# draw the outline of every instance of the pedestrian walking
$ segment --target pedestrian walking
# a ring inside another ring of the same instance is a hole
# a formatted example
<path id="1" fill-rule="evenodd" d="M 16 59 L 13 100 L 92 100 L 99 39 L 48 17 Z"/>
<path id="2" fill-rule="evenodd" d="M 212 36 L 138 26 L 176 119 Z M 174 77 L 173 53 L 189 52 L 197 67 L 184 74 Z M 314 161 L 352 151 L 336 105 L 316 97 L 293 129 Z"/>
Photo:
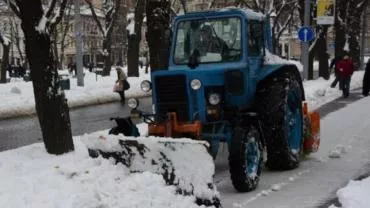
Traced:
<path id="1" fill-rule="evenodd" d="M 338 71 L 337 66 L 338 62 L 343 58 L 341 57 L 343 56 L 339 55 L 332 59 L 332 60 L 330 64 L 330 71 L 332 71 L 334 69 L 335 78 L 333 82 L 331 84 L 331 88 L 335 88 L 337 84 L 339 81 Z"/>
<path id="2" fill-rule="evenodd" d="M 343 97 L 348 97 L 349 95 L 350 85 L 351 77 L 354 71 L 354 65 L 352 60 L 349 56 L 348 53 L 345 53 L 343 57 L 339 62 L 337 65 L 338 73 L 339 77 L 339 81 L 340 87 L 343 92 Z"/>
<path id="3" fill-rule="evenodd" d="M 88 66 L 89 70 L 89 72 L 92 72 L 93 70 L 93 63 L 91 61 Z"/>
<path id="4" fill-rule="evenodd" d="M 130 87 L 129 83 L 128 83 L 126 74 L 123 71 L 120 67 L 118 67 L 116 68 L 117 74 L 117 79 L 114 87 L 114 91 L 118 93 L 120 95 L 121 99 L 121 103 L 124 104 L 125 102 L 125 90 L 128 90 Z"/>
<path id="5" fill-rule="evenodd" d="M 370 89 L 370 59 L 368 59 L 365 69 L 365 71 L 363 79 L 363 86 L 362 93 L 364 96 L 368 96 Z"/>

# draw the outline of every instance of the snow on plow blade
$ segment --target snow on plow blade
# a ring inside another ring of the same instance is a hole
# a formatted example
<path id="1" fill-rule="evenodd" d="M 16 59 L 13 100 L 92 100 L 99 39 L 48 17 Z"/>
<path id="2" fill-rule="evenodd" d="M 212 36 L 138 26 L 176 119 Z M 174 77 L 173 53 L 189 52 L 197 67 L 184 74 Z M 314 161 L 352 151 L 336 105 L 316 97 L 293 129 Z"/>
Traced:
<path id="1" fill-rule="evenodd" d="M 207 149 L 207 142 L 197 141 L 186 139 L 181 139 L 149 137 L 138 138 L 112 135 L 96 133 L 85 136 L 84 141 L 88 148 L 90 157 L 96 157 L 101 156 L 104 158 L 111 158 L 115 159 L 115 163 L 121 163 L 127 167 L 132 173 L 139 172 L 144 172 L 148 171 L 157 174 L 161 174 L 167 185 L 175 185 L 177 194 L 188 195 L 194 195 L 196 204 L 200 205 L 221 207 L 219 195 L 213 182 L 213 176 L 215 172 L 215 168 L 213 160 Z"/>
<path id="2" fill-rule="evenodd" d="M 305 126 L 305 131 L 303 148 L 305 154 L 308 154 L 313 152 L 317 152 L 320 144 L 320 117 L 319 113 L 315 111 L 313 112 L 309 112 L 308 110 L 307 103 L 304 103 L 303 112 L 304 110 Z"/>

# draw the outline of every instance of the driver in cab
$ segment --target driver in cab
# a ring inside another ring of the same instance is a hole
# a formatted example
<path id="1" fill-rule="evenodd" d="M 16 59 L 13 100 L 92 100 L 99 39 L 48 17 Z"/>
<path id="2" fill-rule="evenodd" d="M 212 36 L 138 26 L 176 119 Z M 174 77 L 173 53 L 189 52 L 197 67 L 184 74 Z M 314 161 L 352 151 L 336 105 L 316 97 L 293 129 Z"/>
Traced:
<path id="1" fill-rule="evenodd" d="M 207 55 L 207 53 L 218 54 L 222 55 L 221 56 L 223 60 L 225 58 L 224 57 L 228 55 L 229 51 L 228 47 L 225 41 L 218 37 L 217 36 L 212 27 L 213 26 L 207 25 L 203 25 L 200 30 L 200 41 L 198 46 L 199 48 L 200 55 L 203 56 Z"/>

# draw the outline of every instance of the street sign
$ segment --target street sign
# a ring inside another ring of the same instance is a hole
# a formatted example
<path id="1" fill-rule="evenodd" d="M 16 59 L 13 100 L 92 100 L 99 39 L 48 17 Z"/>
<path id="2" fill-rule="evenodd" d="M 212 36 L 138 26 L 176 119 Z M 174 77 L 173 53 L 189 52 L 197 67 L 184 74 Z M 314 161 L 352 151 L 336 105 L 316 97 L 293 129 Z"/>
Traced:
<path id="1" fill-rule="evenodd" d="M 317 24 L 322 25 L 332 25 L 334 24 L 335 4 L 335 0 L 317 0 Z"/>
<path id="2" fill-rule="evenodd" d="M 301 41 L 305 42 L 309 42 L 313 40 L 314 38 L 314 33 L 311 27 L 309 27 L 303 26 L 305 27 L 301 27 L 298 31 L 298 37 Z"/>

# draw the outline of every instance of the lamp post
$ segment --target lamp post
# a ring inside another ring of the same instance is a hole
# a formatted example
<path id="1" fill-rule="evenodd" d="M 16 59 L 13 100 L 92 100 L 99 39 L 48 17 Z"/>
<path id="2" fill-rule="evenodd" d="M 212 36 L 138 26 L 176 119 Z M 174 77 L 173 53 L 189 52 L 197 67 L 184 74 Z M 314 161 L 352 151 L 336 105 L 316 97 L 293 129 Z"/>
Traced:
<path id="1" fill-rule="evenodd" d="M 75 0 L 75 25 L 75 33 L 76 59 L 76 63 L 77 81 L 77 85 L 80 86 L 84 86 L 83 70 L 82 61 L 82 34 L 80 16 L 80 0 Z"/>

